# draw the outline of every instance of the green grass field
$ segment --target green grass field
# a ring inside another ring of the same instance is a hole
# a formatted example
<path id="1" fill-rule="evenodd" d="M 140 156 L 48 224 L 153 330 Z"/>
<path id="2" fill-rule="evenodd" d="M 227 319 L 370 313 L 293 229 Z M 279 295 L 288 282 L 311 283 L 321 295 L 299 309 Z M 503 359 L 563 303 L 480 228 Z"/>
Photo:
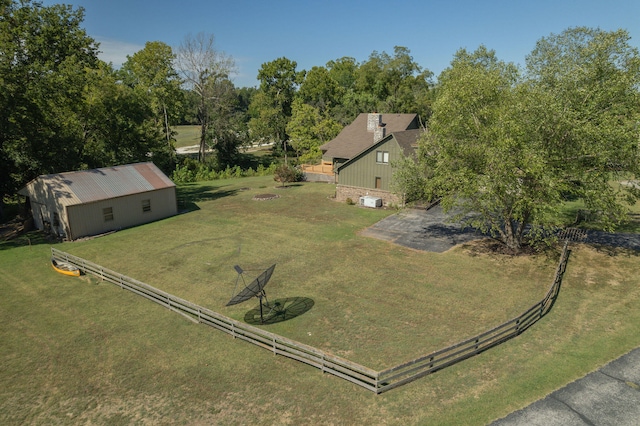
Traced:
<path id="1" fill-rule="evenodd" d="M 186 147 L 188 146 L 199 145 L 200 141 L 200 135 L 201 127 L 197 125 L 183 125 L 179 126 L 174 126 L 172 129 L 177 133 L 175 137 L 176 139 L 176 148 Z"/>
<path id="2" fill-rule="evenodd" d="M 0 245 L 1 320 L 0 423 L 5 424 L 95 423 L 100 424 L 176 424 L 484 424 L 520 408 L 639 345 L 640 295 L 637 253 L 574 246 L 560 296 L 552 312 L 521 336 L 469 360 L 379 396 L 291 359 L 281 357 L 203 325 L 197 325 L 137 295 L 88 277 L 70 278 L 54 273 L 49 264 L 49 245 L 32 234 Z M 332 202 L 333 185 L 302 184 L 278 190 L 270 176 L 201 183 L 179 187 L 180 204 L 192 211 L 165 220 L 85 241 L 54 245 L 59 248 L 241 321 L 257 305 L 256 301 L 225 308 L 235 286 L 235 263 L 256 275 L 272 263 L 278 264 L 266 291 L 271 299 L 302 297 L 313 300 L 313 308 L 294 319 L 261 327 L 378 370 L 441 348 L 511 318 L 539 299 L 550 286 L 557 260 L 556 253 L 517 258 L 483 254 L 470 247 L 459 247 L 442 254 L 419 252 L 357 235 L 359 231 L 393 212 L 360 208 Z M 274 193 L 281 197 L 270 201 L 253 201 L 254 194 Z"/>

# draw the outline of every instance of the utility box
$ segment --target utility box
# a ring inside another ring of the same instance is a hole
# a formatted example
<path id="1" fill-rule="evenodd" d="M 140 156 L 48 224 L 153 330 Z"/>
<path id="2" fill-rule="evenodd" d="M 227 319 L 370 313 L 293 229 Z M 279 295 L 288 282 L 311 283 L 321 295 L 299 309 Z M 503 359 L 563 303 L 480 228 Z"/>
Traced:
<path id="1" fill-rule="evenodd" d="M 368 196 L 364 196 L 360 197 L 359 202 L 360 206 L 375 208 L 382 207 L 382 199 L 378 197 Z"/>

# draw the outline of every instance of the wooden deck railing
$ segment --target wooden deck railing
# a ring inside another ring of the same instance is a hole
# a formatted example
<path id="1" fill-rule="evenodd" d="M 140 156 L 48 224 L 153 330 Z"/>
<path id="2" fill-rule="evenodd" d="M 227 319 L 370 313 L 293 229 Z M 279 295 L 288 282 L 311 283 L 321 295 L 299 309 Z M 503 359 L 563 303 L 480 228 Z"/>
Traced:
<path id="1" fill-rule="evenodd" d="M 334 174 L 334 172 L 332 164 L 328 164 L 325 163 L 318 165 L 312 165 L 304 164 L 301 166 L 303 172 L 323 174 L 332 175 Z"/>
<path id="2" fill-rule="evenodd" d="M 52 257 L 74 264 L 87 273 L 129 290 L 184 316 L 193 322 L 205 324 L 280 355 L 314 366 L 322 371 L 342 378 L 378 394 L 392 389 L 457 363 L 517 336 L 533 325 L 550 311 L 559 293 L 569 254 L 567 241 L 564 246 L 553 282 L 543 298 L 517 317 L 478 335 L 448 347 L 399 365 L 381 371 L 377 371 L 306 345 L 232 319 L 172 295 L 86 260 L 52 248 Z"/>

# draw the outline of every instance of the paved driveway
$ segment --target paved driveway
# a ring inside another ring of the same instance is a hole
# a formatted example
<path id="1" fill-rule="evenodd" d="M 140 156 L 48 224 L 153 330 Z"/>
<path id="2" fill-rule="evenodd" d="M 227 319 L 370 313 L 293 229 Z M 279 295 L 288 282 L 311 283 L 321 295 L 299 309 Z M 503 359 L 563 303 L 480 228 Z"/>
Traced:
<path id="1" fill-rule="evenodd" d="M 361 231 L 361 235 L 388 241 L 415 249 L 433 252 L 445 252 L 456 245 L 470 241 L 485 238 L 487 236 L 471 228 L 461 228 L 460 224 L 448 222 L 450 215 L 445 215 L 440 206 L 436 206 L 428 210 L 420 209 L 409 209 L 403 210 L 380 221 L 365 230 Z M 586 243 L 640 250 L 640 234 L 616 234 L 594 231 L 587 231 Z"/>
<path id="2" fill-rule="evenodd" d="M 640 424 L 640 347 L 580 379 L 571 383 L 529 406 L 493 423 L 492 426 L 585 426 L 600 425 L 623 426 L 636 426 Z"/>
<path id="3" fill-rule="evenodd" d="M 421 209 L 407 209 L 386 218 L 366 229 L 361 231 L 361 235 L 367 236 L 393 242 L 411 248 L 434 252 L 445 252 L 456 245 L 473 240 L 484 238 L 485 236 L 471 228 L 462 229 L 460 225 L 447 222 L 449 216 L 444 214 L 440 205 L 427 210 Z"/>

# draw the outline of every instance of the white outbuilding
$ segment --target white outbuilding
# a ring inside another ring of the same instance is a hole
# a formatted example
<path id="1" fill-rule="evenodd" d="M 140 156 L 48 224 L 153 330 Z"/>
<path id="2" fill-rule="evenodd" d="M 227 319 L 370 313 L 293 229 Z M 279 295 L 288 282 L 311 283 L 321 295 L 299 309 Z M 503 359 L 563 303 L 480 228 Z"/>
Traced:
<path id="1" fill-rule="evenodd" d="M 176 186 L 160 169 L 151 162 L 141 163 L 46 175 L 42 175 L 28 183 L 18 194 L 28 197 L 36 228 L 50 232 L 65 239 L 70 240 L 135 226 L 169 217 L 177 214 Z"/>

